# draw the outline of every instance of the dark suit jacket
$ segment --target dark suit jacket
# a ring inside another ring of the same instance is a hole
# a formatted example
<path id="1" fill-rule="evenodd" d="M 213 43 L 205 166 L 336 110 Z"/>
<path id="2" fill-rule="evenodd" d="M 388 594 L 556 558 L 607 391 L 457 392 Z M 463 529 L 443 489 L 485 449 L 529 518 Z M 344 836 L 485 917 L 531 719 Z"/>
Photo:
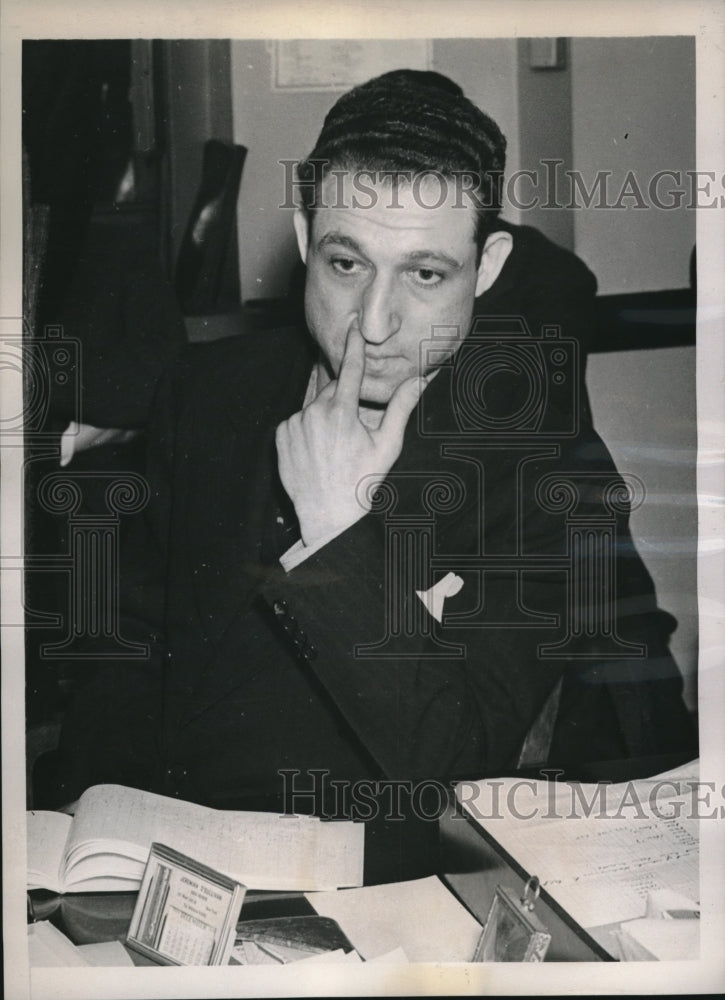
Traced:
<path id="1" fill-rule="evenodd" d="M 495 283 L 475 301 L 476 316 L 512 314 L 523 316 L 533 332 L 538 333 L 542 325 L 559 325 L 564 336 L 577 338 L 584 357 L 594 332 L 595 313 L 594 300 L 597 289 L 597 279 L 583 261 L 572 252 L 554 243 L 534 227 L 514 225 L 498 219 L 495 228 L 511 234 L 513 239 L 512 249 Z"/>
<path id="2" fill-rule="evenodd" d="M 334 779 L 445 779 L 511 772 L 527 730 L 560 677 L 565 683 L 551 760 L 575 777 L 586 763 L 677 750 L 690 754 L 693 738 L 680 696 L 680 676 L 666 649 L 673 619 L 657 610 L 650 578 L 630 542 L 626 505 L 616 495 L 617 475 L 605 448 L 585 419 L 568 436 L 531 433 L 517 440 L 461 425 L 461 385 L 487 344 L 459 352 L 460 370 L 445 366 L 429 386 L 408 425 L 403 450 L 373 511 L 286 575 L 279 565 L 279 520 L 291 514 L 276 474 L 275 427 L 301 406 L 312 362 L 308 341 L 297 331 L 288 330 L 192 348 L 162 385 L 154 419 L 148 472 L 153 494 L 134 548 L 141 571 L 126 565 L 124 636 L 149 643 L 150 661 L 105 663 L 81 691 L 67 719 L 62 746 L 64 799 L 95 782 L 116 780 L 219 806 L 244 808 L 280 800 L 280 769 L 325 769 Z M 459 619 L 438 626 L 416 596 L 450 570 L 463 577 L 464 587 L 445 607 Z M 513 389 L 505 371 L 503 380 L 489 379 L 484 416 L 505 421 Z M 604 582 L 597 598 L 571 584 L 576 566 L 589 573 L 593 559 Z M 566 399 L 552 393 L 545 412 L 557 427 L 557 407 L 566 411 Z"/>
<path id="3" fill-rule="evenodd" d="M 122 428 L 146 428 L 157 381 L 172 364 L 186 345 L 186 330 L 173 288 L 164 277 L 152 235 L 141 227 L 129 229 L 119 225 L 94 223 L 90 228 L 58 316 L 52 318 L 62 324 L 65 335 L 80 340 L 78 366 L 64 386 L 54 386 L 51 401 L 53 412 L 63 427 L 68 420 L 75 419 L 99 427 Z M 76 383 L 79 383 L 80 413 L 76 410 Z"/>

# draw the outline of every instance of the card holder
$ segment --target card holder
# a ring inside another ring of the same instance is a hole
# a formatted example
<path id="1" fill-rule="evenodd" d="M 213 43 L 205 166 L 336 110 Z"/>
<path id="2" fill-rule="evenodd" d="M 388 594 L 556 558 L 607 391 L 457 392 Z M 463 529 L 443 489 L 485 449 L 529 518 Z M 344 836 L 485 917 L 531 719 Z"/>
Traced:
<path id="1" fill-rule="evenodd" d="M 173 965 L 216 966 L 227 964 L 234 942 L 234 933 L 246 890 L 244 886 L 225 875 L 164 845 L 153 843 L 151 848 L 126 941 L 129 947 L 160 964 Z"/>
<path id="2" fill-rule="evenodd" d="M 498 884 L 478 945 L 473 958 L 473 962 L 543 962 L 552 937 L 546 927 L 534 912 L 534 905 L 540 890 L 539 880 L 533 876 L 526 883 L 523 896 L 519 897 L 512 889 Z"/>

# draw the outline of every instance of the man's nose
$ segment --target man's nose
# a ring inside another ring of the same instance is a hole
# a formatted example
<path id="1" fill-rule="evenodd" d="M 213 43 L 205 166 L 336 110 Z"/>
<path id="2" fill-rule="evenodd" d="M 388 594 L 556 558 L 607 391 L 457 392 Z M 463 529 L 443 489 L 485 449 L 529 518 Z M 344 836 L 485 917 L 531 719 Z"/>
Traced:
<path id="1" fill-rule="evenodd" d="M 382 343 L 399 330 L 401 325 L 400 315 L 396 302 L 394 283 L 392 279 L 376 274 L 370 281 L 363 292 L 360 306 L 359 319 L 361 332 L 365 340 L 369 343 Z"/>

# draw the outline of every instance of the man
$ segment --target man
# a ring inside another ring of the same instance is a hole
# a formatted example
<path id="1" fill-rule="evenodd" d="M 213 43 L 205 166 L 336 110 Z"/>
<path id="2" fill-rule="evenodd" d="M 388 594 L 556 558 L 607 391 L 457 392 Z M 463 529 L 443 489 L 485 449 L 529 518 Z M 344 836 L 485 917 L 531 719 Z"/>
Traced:
<path id="1" fill-rule="evenodd" d="M 305 304 L 309 335 L 288 329 L 191 350 L 161 389 L 152 425 L 148 475 L 152 496 L 138 548 L 144 557 L 127 596 L 123 636 L 152 646 L 150 662 L 105 664 L 79 694 L 64 727 L 62 796 L 68 801 L 91 783 L 114 780 L 228 808 L 304 807 L 304 790 L 315 790 L 317 811 L 366 817 L 360 801 L 382 803 L 392 783 L 509 773 L 526 762 L 547 760 L 575 777 L 591 764 L 694 749 L 676 668 L 667 651 L 668 618 L 656 609 L 650 578 L 631 544 L 621 481 L 580 404 L 576 345 L 553 332 L 543 341 L 513 318 L 471 332 L 475 300 L 491 289 L 511 254 L 512 234 L 497 222 L 505 142 L 496 124 L 462 96 L 433 85 L 380 78 L 345 94 L 330 111 L 315 149 L 299 172 L 303 204 L 295 214 L 297 241 L 307 268 Z M 374 878 L 420 873 L 426 865 L 407 863 L 409 841 Z M 408 803 L 387 803 L 388 815 L 411 811 Z"/>

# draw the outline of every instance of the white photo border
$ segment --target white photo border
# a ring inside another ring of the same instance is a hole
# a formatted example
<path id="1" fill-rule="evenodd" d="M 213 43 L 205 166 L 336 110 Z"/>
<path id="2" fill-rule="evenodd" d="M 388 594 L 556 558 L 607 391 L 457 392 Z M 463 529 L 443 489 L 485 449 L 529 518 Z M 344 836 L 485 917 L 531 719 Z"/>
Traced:
<path id="1" fill-rule="evenodd" d="M 83 0 L 3 0 L 0 40 L 0 147 L 3 151 L 0 232 L 0 324 L 3 334 L 22 332 L 22 227 L 20 113 L 21 43 L 23 38 L 132 37 L 279 38 L 613 36 L 692 34 L 697 38 L 697 170 L 714 170 L 721 176 L 725 165 L 725 13 L 721 3 L 696 0 L 646 0 L 612 4 L 611 0 L 478 0 L 396 0 L 352 0 L 348 3 L 271 0 L 265 5 L 243 0 L 125 0 L 114 5 Z M 35 970 L 28 976 L 25 919 L 23 629 L 6 624 L 2 629 L 3 849 L 5 995 L 13 1000 L 55 998 L 200 997 L 386 995 L 545 995 L 561 993 L 719 993 L 725 985 L 725 873 L 722 819 L 702 825 L 702 958 L 688 963 L 598 964 L 595 979 L 589 965 L 473 966 L 356 966 L 353 977 L 344 968 L 274 969 L 153 969 L 93 969 Z M 725 339 L 723 335 L 725 254 L 723 208 L 697 213 L 698 311 L 697 346 L 700 642 L 701 776 L 720 791 L 725 780 L 725 740 L 721 719 L 725 705 L 723 552 L 724 518 Z M 20 541 L 22 448 L 2 448 L 1 552 L 15 551 Z M 2 579 L 2 622 L 9 623 L 22 614 L 21 573 L 5 572 Z M 3 371 L 2 416 L 14 413 L 22 402 L 20 380 Z"/>

